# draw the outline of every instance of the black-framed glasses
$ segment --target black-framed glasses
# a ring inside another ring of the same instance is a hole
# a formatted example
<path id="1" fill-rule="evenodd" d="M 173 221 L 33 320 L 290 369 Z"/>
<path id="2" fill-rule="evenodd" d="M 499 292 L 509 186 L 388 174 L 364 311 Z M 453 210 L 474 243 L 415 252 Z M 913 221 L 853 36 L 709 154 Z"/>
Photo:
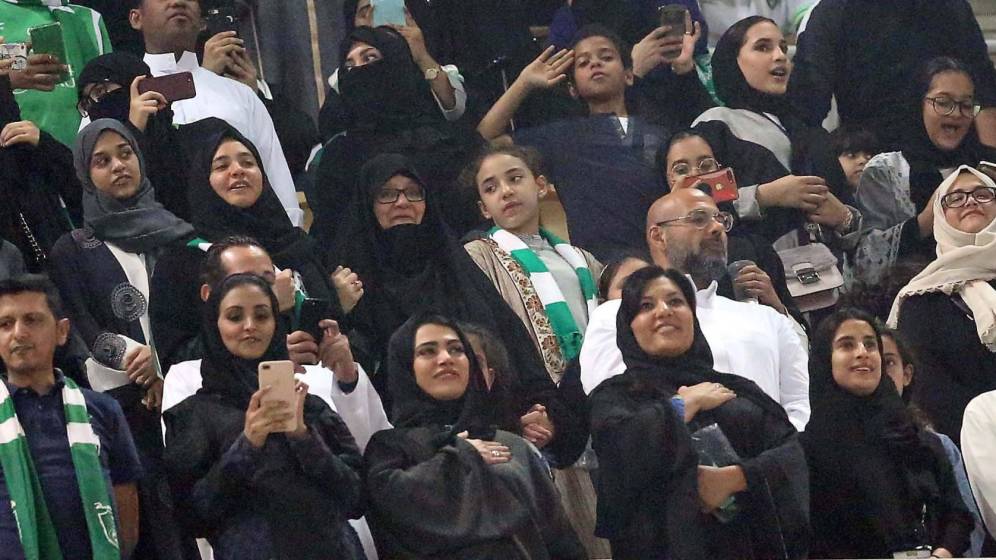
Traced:
<path id="1" fill-rule="evenodd" d="M 425 200 L 425 194 L 421 187 L 417 186 L 411 186 L 401 190 L 389 188 L 383 188 L 377 194 L 375 199 L 378 204 L 392 204 L 396 202 L 403 193 L 407 201 L 412 202 L 419 202 Z"/>
<path id="2" fill-rule="evenodd" d="M 970 198 L 974 200 L 979 204 L 988 204 L 996 200 L 996 188 L 982 186 L 970 191 L 957 191 L 946 194 L 941 199 L 942 208 L 959 208 L 965 206 Z"/>
<path id="3" fill-rule="evenodd" d="M 717 171 L 720 167 L 716 159 L 709 157 L 701 159 L 696 165 L 684 162 L 677 162 L 670 168 L 673 175 L 683 177 L 700 175 Z"/>
<path id="4" fill-rule="evenodd" d="M 952 115 L 958 109 L 962 116 L 973 117 L 977 116 L 981 110 L 981 106 L 972 100 L 960 102 L 949 97 L 945 96 L 939 96 L 937 97 L 925 97 L 924 99 L 931 102 L 934 110 L 937 114 L 944 116 Z"/>
<path id="5" fill-rule="evenodd" d="M 734 224 L 734 218 L 731 213 L 722 211 L 711 211 L 703 209 L 697 209 L 684 216 L 662 221 L 655 224 L 661 227 L 674 224 L 676 222 L 681 222 L 701 230 L 707 228 L 713 220 L 723 226 L 725 232 L 729 232 L 732 228 Z"/>

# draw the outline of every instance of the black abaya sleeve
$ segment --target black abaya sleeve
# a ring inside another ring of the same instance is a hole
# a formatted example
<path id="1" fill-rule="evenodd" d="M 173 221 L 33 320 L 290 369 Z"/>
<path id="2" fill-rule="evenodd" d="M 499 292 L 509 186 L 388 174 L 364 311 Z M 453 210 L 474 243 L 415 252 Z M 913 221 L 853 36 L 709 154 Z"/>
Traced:
<path id="1" fill-rule="evenodd" d="M 698 457 L 692 448 L 688 430 L 667 401 L 633 398 L 624 387 L 609 381 L 599 386 L 590 396 L 591 431 L 593 447 L 599 459 L 596 536 L 611 539 L 614 558 L 708 558 L 708 553 L 700 519 L 697 486 Z"/>
<path id="2" fill-rule="evenodd" d="M 371 507 L 369 518 L 374 535 L 382 554 L 406 557 L 399 551 L 407 551 L 410 557 L 437 557 L 449 552 L 507 540 L 529 521 L 529 511 L 502 481 L 497 478 L 470 444 L 458 438 L 434 451 L 426 441 L 420 441 L 408 436 L 423 430 L 389 429 L 376 433 L 369 441 L 365 452 L 366 474 L 365 480 Z"/>
<path id="3" fill-rule="evenodd" d="M 936 509 L 931 515 L 936 521 L 932 546 L 945 548 L 956 557 L 964 556 L 971 544 L 971 534 L 974 529 L 974 520 L 962 498 L 954 472 L 943 445 L 934 433 L 925 433 L 920 436 L 935 455 L 935 473 L 939 494 Z"/>
<path id="4" fill-rule="evenodd" d="M 149 314 L 152 331 L 163 372 L 167 372 L 171 365 L 185 361 L 203 358 L 203 353 L 199 333 L 202 320 L 200 311 L 202 307 L 199 291 L 201 285 L 199 273 L 205 253 L 197 248 L 184 247 L 168 251 L 158 260 L 150 282 Z"/>
<path id="5" fill-rule="evenodd" d="M 694 127 L 709 143 L 717 160 L 725 166 L 731 167 L 735 172 L 738 185 L 745 186 L 765 184 L 790 174 L 767 148 L 739 138 L 734 135 L 727 124 L 717 119 L 698 123 Z M 763 218 L 759 220 L 742 220 L 737 227 L 762 237 L 772 243 L 783 235 L 802 226 L 805 222 L 805 216 L 798 209 L 775 207 L 771 207 L 763 209 Z"/>

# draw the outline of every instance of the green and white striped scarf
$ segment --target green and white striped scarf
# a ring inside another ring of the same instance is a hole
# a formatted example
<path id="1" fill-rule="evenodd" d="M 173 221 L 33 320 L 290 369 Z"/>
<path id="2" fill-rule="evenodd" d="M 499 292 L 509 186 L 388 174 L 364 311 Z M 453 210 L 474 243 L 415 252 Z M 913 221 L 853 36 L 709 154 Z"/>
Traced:
<path id="1" fill-rule="evenodd" d="M 62 556 L 55 528 L 50 518 L 38 476 L 33 464 L 25 434 L 18 420 L 13 402 L 5 383 L 0 382 L 0 463 L 11 500 L 11 505 L 26 560 L 61 560 Z M 62 395 L 69 445 L 84 511 L 94 560 L 119 560 L 120 556 L 115 515 L 99 455 L 100 443 L 92 428 L 82 391 L 71 379 L 65 377 Z"/>
<path id="2" fill-rule="evenodd" d="M 544 308 L 560 347 L 564 360 L 568 362 L 577 357 L 580 351 L 583 335 L 576 322 L 555 279 L 541 259 L 518 236 L 495 226 L 488 233 L 489 237 L 495 241 L 499 247 L 509 253 L 522 267 L 527 274 Z M 541 227 L 540 234 L 575 271 L 590 315 L 597 306 L 597 295 L 594 279 L 581 252 Z"/>

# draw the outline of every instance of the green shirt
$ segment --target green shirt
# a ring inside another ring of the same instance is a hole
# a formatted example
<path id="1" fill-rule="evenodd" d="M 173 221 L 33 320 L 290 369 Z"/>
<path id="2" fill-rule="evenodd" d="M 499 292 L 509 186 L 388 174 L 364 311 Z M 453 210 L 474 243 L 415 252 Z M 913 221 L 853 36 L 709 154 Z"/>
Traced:
<path id="1" fill-rule="evenodd" d="M 76 108 L 78 100 L 76 79 L 88 61 L 100 55 L 111 51 L 111 46 L 101 15 L 92 9 L 72 4 L 65 0 L 0 0 L 0 35 L 8 43 L 29 41 L 29 28 L 57 22 L 62 25 L 63 38 L 68 60 L 63 62 L 70 66 L 70 79 L 63 83 L 57 84 L 51 93 L 34 90 L 15 90 L 14 94 L 20 108 L 23 119 L 32 121 L 65 145 L 72 146 L 82 118 Z"/>

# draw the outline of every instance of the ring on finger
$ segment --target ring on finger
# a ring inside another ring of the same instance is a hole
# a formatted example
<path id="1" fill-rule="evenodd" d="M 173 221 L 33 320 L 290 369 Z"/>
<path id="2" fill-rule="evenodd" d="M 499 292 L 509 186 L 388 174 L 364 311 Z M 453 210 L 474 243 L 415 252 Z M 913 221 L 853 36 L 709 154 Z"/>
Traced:
<path id="1" fill-rule="evenodd" d="M 500 457 L 501 456 L 501 452 L 493 449 L 492 451 L 491 449 L 491 455 L 496 458 Z"/>

